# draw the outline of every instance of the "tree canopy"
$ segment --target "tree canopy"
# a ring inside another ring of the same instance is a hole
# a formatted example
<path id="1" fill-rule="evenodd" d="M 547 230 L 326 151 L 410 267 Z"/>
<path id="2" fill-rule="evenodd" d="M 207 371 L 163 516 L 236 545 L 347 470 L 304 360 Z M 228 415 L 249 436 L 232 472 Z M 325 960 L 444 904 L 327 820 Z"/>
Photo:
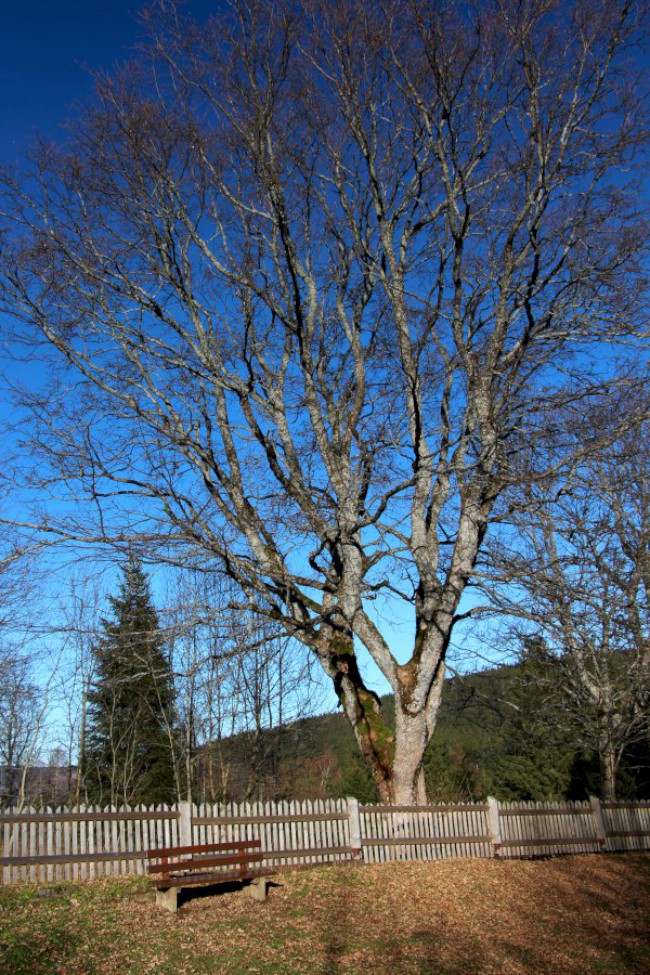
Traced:
<path id="1" fill-rule="evenodd" d="M 310 648 L 330 677 L 383 799 L 408 803 L 424 797 L 423 756 L 436 722 L 449 644 L 489 528 L 508 517 L 510 491 L 531 474 L 539 480 L 588 446 L 562 441 L 558 415 L 580 417 L 607 382 L 632 382 L 631 368 L 598 363 L 602 349 L 628 348 L 637 333 L 644 234 L 630 168 L 645 132 L 629 53 L 637 39 L 638 11 L 625 0 L 486 0 L 474 5 L 424 0 L 268 2 L 245 0 L 200 27 L 182 18 L 182 7 L 162 1 L 150 17 L 151 45 L 139 64 L 98 82 L 97 98 L 63 149 L 43 146 L 26 174 L 5 176 L 2 304 L 28 340 L 61 357 L 60 382 L 31 400 L 40 504 L 55 484 L 88 506 L 52 510 L 34 527 L 74 541 L 122 542 L 132 534 L 157 546 L 157 557 L 229 573 L 241 589 L 248 607 L 270 617 Z M 396 695 L 395 728 L 387 724 L 358 659 L 363 645 Z M 403 653 L 384 617 L 410 615 L 411 652 Z"/>

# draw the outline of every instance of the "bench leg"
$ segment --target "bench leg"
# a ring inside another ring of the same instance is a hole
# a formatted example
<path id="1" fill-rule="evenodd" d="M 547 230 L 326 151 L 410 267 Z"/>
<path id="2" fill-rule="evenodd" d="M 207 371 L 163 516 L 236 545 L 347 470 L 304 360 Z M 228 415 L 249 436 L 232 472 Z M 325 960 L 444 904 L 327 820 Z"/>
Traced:
<path id="1" fill-rule="evenodd" d="M 166 890 L 156 889 L 156 905 L 164 908 L 172 913 L 176 913 L 178 908 L 178 887 L 173 887 Z"/>
<path id="2" fill-rule="evenodd" d="M 267 900 L 267 890 L 268 882 L 266 877 L 257 877 L 250 881 L 246 889 L 250 897 L 256 901 L 263 902 Z"/>

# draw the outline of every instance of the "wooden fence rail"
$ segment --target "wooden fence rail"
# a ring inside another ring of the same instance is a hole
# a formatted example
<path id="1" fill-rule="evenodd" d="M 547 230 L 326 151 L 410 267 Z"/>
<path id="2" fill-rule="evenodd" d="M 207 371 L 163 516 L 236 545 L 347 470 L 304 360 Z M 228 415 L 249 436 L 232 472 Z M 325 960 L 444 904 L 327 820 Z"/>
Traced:
<path id="1" fill-rule="evenodd" d="M 171 807 L 40 809 L 25 808 L 0 810 L 0 875 L 3 883 L 29 882 L 48 883 L 71 879 L 88 879 L 145 872 L 146 851 L 160 847 L 259 839 L 266 854 L 265 864 L 280 870 L 319 864 L 355 861 L 373 863 L 399 859 L 432 859 L 463 856 L 484 857 L 518 857 L 590 852 L 650 849 L 650 802 L 601 803 L 596 799 L 581 803 L 502 803 L 490 798 L 486 803 L 416 806 L 360 805 L 355 798 L 344 800 L 214 805 L 181 803 Z"/>

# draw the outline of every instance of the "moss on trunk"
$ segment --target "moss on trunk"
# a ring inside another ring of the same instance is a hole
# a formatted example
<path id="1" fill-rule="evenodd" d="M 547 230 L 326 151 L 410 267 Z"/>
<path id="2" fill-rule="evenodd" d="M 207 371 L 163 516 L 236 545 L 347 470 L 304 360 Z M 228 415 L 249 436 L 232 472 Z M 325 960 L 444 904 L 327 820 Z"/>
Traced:
<path id="1" fill-rule="evenodd" d="M 360 673 L 352 640 L 339 640 L 329 645 L 329 655 L 330 671 L 338 698 L 352 726 L 361 751 L 370 767 L 381 798 L 385 801 L 392 801 L 392 774 L 395 752 L 395 734 L 382 713 L 380 701 L 376 694 L 367 688 Z"/>

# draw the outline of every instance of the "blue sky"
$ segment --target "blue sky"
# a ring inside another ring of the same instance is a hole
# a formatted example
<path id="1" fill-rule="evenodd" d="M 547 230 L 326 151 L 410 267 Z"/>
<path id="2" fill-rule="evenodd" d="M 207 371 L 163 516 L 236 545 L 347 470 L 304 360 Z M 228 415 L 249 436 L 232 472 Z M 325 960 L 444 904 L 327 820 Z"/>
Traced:
<path id="1" fill-rule="evenodd" d="M 36 132 L 53 141 L 65 137 L 65 122 L 74 115 L 74 106 L 92 98 L 93 82 L 89 70 L 107 69 L 132 57 L 144 34 L 138 22 L 138 14 L 146 4 L 143 0 L 0 0 L 0 165 L 18 161 Z M 220 0 L 191 0 L 185 7 L 200 20 L 221 6 Z"/>

